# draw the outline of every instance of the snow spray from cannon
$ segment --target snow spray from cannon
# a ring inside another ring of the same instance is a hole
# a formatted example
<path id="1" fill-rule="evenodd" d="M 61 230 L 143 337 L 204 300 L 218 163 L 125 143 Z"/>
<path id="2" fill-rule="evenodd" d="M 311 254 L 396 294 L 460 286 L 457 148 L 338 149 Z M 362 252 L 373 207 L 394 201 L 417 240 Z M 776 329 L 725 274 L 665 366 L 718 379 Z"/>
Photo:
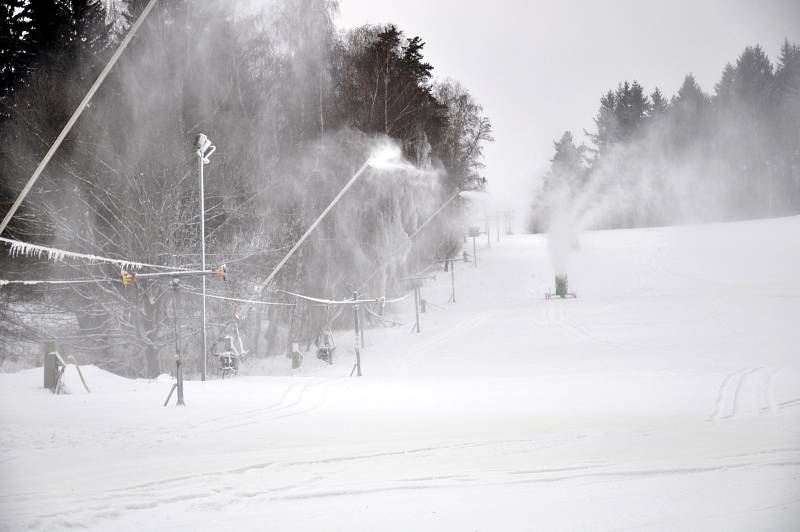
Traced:
<path id="1" fill-rule="evenodd" d="M 548 227 L 547 239 L 549 255 L 555 274 L 555 293 L 546 293 L 544 298 L 558 297 L 563 298 L 578 296 L 568 291 L 568 279 L 567 272 L 572 252 L 578 248 L 579 223 L 575 204 L 568 203 L 566 195 L 562 195 L 557 203 L 558 207 L 552 210 Z"/>
<path id="2" fill-rule="evenodd" d="M 258 285 L 254 291 L 252 300 L 262 293 L 272 282 L 283 267 L 300 247 L 304 242 L 357 180 L 371 167 L 379 169 L 402 157 L 399 147 L 391 144 L 385 144 L 374 150 L 372 154 L 356 172 L 329 204 L 320 214 L 277 265 L 265 280 Z M 245 303 L 238 314 L 243 320 L 251 303 Z"/>

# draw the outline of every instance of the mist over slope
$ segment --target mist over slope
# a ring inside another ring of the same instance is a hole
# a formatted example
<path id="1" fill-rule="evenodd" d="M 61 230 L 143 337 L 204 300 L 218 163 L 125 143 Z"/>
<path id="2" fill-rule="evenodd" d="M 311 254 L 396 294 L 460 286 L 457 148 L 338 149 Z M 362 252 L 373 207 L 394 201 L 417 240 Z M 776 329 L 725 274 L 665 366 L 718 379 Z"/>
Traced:
<path id="1" fill-rule="evenodd" d="M 572 231 L 579 232 L 588 228 L 633 227 L 711 222 L 787 215 L 800 213 L 800 135 L 796 126 L 800 116 L 800 47 L 786 39 L 780 49 L 779 57 L 773 62 L 759 45 L 748 46 L 735 61 L 726 65 L 711 95 L 689 73 L 675 95 L 665 95 L 655 86 L 648 91 L 637 81 L 625 81 L 602 95 L 593 127 L 585 131 L 590 145 L 576 143 L 570 131 L 554 141 L 554 153 L 549 171 L 539 179 L 530 214 L 530 228 L 536 232 L 559 230 L 567 218 Z"/>
<path id="2" fill-rule="evenodd" d="M 483 143 L 491 141 L 491 123 L 466 87 L 438 72 L 425 58 L 425 40 L 390 23 L 341 30 L 335 25 L 339 2 L 326 0 L 204 1 L 158 1 L 41 176 L 3 236 L 23 242 L 104 257 L 196 271 L 202 264 L 227 265 L 227 282 L 209 285 L 213 296 L 279 303 L 247 314 L 238 325 L 260 356 L 283 355 L 293 343 L 311 341 L 325 324 L 324 317 L 275 289 L 332 298 L 349 297 L 356 286 L 376 297 L 396 295 L 398 279 L 455 250 L 463 208 L 453 201 L 404 254 L 392 255 L 454 192 L 479 187 Z M 201 300 L 188 294 L 180 301 L 178 332 L 174 332 L 169 286 L 161 279 L 144 278 L 122 287 L 119 266 L 47 261 L 41 256 L 9 256 L 10 244 L 4 241 L 0 255 L 3 280 L 16 281 L 0 287 L 0 363 L 31 365 L 38 357 L 42 338 L 58 340 L 62 349 L 124 376 L 155 376 L 172 366 L 177 336 L 181 339 L 188 374 L 202 374 Z M 10 44 L 0 49 L 0 211 L 6 213 L 65 124 L 148 2 L 69 0 L 50 5 L 22 0 L 0 13 Z M 397 166 L 371 167 L 269 284 L 262 286 L 282 259 L 364 163 L 388 145 L 398 152 Z M 232 329 L 240 304 L 215 298 L 208 306 L 208 355 Z M 203 169 L 204 212 L 200 213 L 200 186 L 194 140 L 202 133 L 216 149 Z M 73 285 L 19 285 L 19 281 L 81 281 Z M 187 293 L 202 289 L 198 276 L 182 279 Z M 201 226 L 205 225 L 205 257 L 201 257 Z"/>

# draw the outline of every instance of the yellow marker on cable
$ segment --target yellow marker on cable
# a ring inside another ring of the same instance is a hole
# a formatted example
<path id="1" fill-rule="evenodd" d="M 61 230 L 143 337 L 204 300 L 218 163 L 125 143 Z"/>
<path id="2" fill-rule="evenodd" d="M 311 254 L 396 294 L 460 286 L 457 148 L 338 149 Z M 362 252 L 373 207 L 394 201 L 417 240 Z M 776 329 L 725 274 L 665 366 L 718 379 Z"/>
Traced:
<path id="1" fill-rule="evenodd" d="M 212 277 L 216 279 L 220 279 L 226 280 L 226 268 L 224 264 L 222 265 L 212 269 Z"/>
<path id="2" fill-rule="evenodd" d="M 135 274 L 122 270 L 120 275 L 121 281 L 123 286 L 127 286 L 135 281 Z"/>

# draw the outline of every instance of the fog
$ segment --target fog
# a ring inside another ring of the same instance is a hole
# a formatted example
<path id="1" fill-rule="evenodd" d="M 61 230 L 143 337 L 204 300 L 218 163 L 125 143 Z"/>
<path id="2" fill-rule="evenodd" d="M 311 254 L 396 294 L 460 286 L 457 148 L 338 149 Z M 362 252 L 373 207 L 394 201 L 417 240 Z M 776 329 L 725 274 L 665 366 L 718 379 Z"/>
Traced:
<path id="1" fill-rule="evenodd" d="M 228 282 L 207 284 L 214 296 L 296 303 L 279 289 L 325 298 L 349 297 L 356 286 L 373 298 L 402 294 L 409 289 L 397 279 L 452 251 L 459 237 L 461 208 L 455 203 L 439 213 L 409 246 L 409 238 L 473 173 L 482 152 L 468 130 L 455 127 L 478 119 L 479 106 L 455 109 L 455 100 L 438 102 L 420 47 L 391 26 L 368 26 L 347 34 L 335 28 L 338 3 L 320 0 L 239 2 L 232 11 L 226 1 L 206 0 L 191 5 L 158 3 L 44 173 L 9 230 L 9 236 L 54 248 L 190 269 L 200 267 L 197 159 L 191 146 L 197 133 L 206 134 L 216 149 L 204 168 L 206 257 L 210 265 L 226 264 Z M 166 282 L 144 279 L 125 289 L 115 284 L 120 272 L 113 266 L 88 266 L 66 261 L 36 264 L 35 276 L 46 279 L 95 279 L 96 284 L 67 286 L 57 292 L 37 289 L 48 303 L 75 317 L 80 333 L 49 332 L 117 371 L 154 375 L 169 363 L 174 344 L 172 299 Z M 14 106 L 25 111 L 7 116 L 3 130 L 4 194 L 20 191 L 45 142 L 66 120 L 101 62 L 84 59 L 93 54 L 107 58 L 144 4 L 115 2 L 105 17 L 120 34 L 108 36 L 102 23 L 85 27 L 90 36 L 63 48 L 71 54 L 32 73 L 30 82 L 14 94 Z M 299 302 L 296 307 L 258 308 L 241 327 L 248 341 L 266 354 L 283 353 L 291 343 L 316 336 L 320 312 Z M 365 162 L 369 166 L 268 285 L 265 280 L 310 225 Z M 199 299 L 181 297 L 180 349 L 194 352 L 199 338 Z M 217 300 L 208 304 L 209 345 L 230 332 L 239 304 Z M 447 96 L 470 102 L 467 90 L 454 84 Z M 199 291 L 199 279 L 182 279 L 186 291 Z M 374 89 L 375 79 L 387 78 L 380 92 Z M 187 370 L 197 371 L 195 356 Z M 41 122 L 41 131 L 27 126 Z"/>

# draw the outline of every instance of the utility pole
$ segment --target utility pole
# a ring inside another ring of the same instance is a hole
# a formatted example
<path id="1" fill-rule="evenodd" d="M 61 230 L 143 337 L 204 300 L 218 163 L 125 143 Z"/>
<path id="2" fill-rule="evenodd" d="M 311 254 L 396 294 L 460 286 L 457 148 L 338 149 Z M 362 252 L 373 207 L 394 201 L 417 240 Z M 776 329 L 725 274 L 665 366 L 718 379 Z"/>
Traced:
<path id="1" fill-rule="evenodd" d="M 501 221 L 499 212 L 497 212 L 495 217 L 496 221 L 496 228 L 497 232 L 496 234 L 497 238 L 496 239 L 499 244 L 500 240 L 500 227 Z"/>
<path id="2" fill-rule="evenodd" d="M 487 214 L 485 221 L 486 227 L 487 245 L 489 249 L 491 248 L 490 233 L 490 231 L 489 218 Z"/>

